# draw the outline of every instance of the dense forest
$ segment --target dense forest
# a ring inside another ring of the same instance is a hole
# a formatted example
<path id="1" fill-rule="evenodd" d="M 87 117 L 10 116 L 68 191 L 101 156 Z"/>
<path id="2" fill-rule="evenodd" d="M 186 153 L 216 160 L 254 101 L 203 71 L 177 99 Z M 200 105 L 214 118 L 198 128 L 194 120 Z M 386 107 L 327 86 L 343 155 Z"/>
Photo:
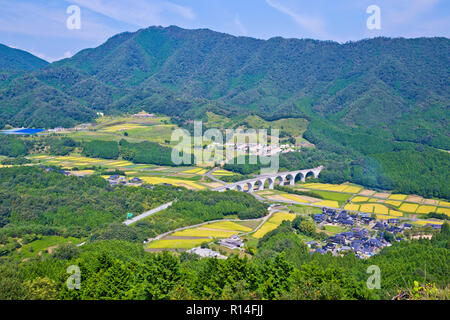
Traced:
<path id="1" fill-rule="evenodd" d="M 211 258 L 203 259 L 188 253 L 175 254 L 166 252 L 161 254 L 147 254 L 141 245 L 122 240 L 98 241 L 79 247 L 68 244 L 60 247 L 46 258 L 36 258 L 21 262 L 8 257 L 0 257 L 0 299 L 185 299 L 360 299 L 389 299 L 401 293 L 408 299 L 448 299 L 449 249 L 450 231 L 448 223 L 432 240 L 419 240 L 398 243 L 386 248 L 379 254 L 367 260 L 357 259 L 352 253 L 339 258 L 331 255 L 309 254 L 305 245 L 296 235 L 290 223 L 286 222 L 260 241 L 258 253 L 253 259 L 233 257 L 223 260 Z M 69 276 L 65 270 L 71 265 L 79 266 L 81 274 L 81 288 L 71 290 L 65 285 Z M 377 265 L 381 271 L 381 288 L 371 290 L 365 285 L 368 278 L 367 267 Z"/>
<path id="2" fill-rule="evenodd" d="M 267 214 L 266 206 L 250 195 L 233 191 L 221 193 L 210 191 L 197 192 L 178 187 L 160 185 L 140 188 L 112 187 L 102 178 L 97 175 L 86 177 L 65 176 L 56 169 L 46 170 L 36 167 L 0 168 L 0 238 L 4 239 L 21 237 L 32 234 L 43 235 L 60 235 L 66 237 L 88 237 L 92 241 L 108 239 L 116 239 L 132 241 L 140 243 L 146 239 L 175 228 L 212 220 L 220 219 L 233 215 L 243 219 L 259 218 Z M 125 220 L 127 213 L 139 214 L 173 200 L 177 200 L 172 207 L 159 214 L 140 221 L 131 227 L 124 226 L 121 222 Z M 9 242 L 8 250 L 2 248 L 1 253 L 6 254 L 16 249 L 15 242 Z"/>
<path id="3" fill-rule="evenodd" d="M 144 188 L 113 188 L 101 177 L 95 176 L 80 178 L 73 176 L 66 177 L 56 169 L 49 171 L 35 167 L 13 167 L 1 169 L 0 182 L 1 187 L 0 194 L 0 232 L 11 236 L 29 232 L 44 234 L 62 234 L 75 237 L 88 236 L 93 230 L 104 227 L 113 222 L 122 222 L 129 211 L 138 214 L 174 199 L 180 193 L 177 188 L 166 186 L 156 186 L 152 189 Z"/>

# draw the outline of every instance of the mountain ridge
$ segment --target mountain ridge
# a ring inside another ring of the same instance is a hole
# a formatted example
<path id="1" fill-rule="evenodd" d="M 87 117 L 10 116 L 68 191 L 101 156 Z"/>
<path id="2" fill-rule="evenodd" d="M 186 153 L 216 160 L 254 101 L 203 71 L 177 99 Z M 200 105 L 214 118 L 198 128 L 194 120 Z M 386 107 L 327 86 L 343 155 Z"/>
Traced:
<path id="1" fill-rule="evenodd" d="M 41 99 L 31 95 L 26 99 L 11 95 L 11 87 L 7 80 L 0 87 L 0 101 L 4 103 L 8 112 L 0 112 L 1 126 L 7 124 L 41 126 L 47 127 L 93 120 L 96 111 L 111 113 L 131 113 L 142 109 L 188 119 L 203 118 L 206 110 L 232 117 L 242 113 L 258 115 L 266 119 L 281 117 L 320 117 L 350 128 L 359 128 L 388 136 L 391 140 L 401 139 L 418 142 L 423 131 L 434 140 L 434 146 L 449 149 L 448 139 L 448 107 L 450 99 L 448 88 L 450 57 L 450 40 L 444 37 L 407 39 L 375 38 L 341 44 L 333 41 L 274 37 L 267 40 L 234 36 L 205 29 L 189 30 L 170 25 L 170 27 L 153 27 L 117 34 L 98 47 L 85 49 L 70 58 L 57 61 L 29 74 L 41 87 L 41 92 L 57 94 L 56 101 L 67 100 L 63 105 L 56 105 L 50 101 L 48 106 L 66 108 L 64 122 L 38 116 L 30 122 L 16 116 L 17 101 L 25 101 L 34 108 L 45 108 Z M 397 126 L 412 127 L 411 133 L 397 132 Z"/>
<path id="2" fill-rule="evenodd" d="M 36 56 L 26 51 L 0 44 L 0 72 L 10 72 L 31 71 L 39 69 L 45 67 L 50 63 L 43 59 Z"/>

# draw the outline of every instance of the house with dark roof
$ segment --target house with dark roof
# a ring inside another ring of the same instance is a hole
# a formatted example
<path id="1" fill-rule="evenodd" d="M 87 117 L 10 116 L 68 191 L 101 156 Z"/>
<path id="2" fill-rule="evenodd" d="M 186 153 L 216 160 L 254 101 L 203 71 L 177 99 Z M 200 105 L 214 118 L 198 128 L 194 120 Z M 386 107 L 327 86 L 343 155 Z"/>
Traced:
<path id="1" fill-rule="evenodd" d="M 328 252 L 324 249 L 320 248 L 317 249 L 313 252 L 316 252 L 320 254 L 325 254 Z"/>
<path id="2" fill-rule="evenodd" d="M 326 215 L 322 214 L 316 214 L 313 216 L 313 220 L 317 223 L 320 223 L 324 221 L 326 219 Z"/>
<path id="3" fill-rule="evenodd" d="M 402 229 L 398 227 L 395 226 L 391 226 L 387 228 L 386 231 L 396 234 L 402 232 Z"/>
<path id="4" fill-rule="evenodd" d="M 133 178 L 129 181 L 132 183 L 142 183 L 142 180 L 140 178 L 136 177 Z"/>
<path id="5" fill-rule="evenodd" d="M 428 224 L 423 227 L 430 227 L 434 229 L 432 230 L 440 230 L 442 227 L 442 225 L 438 224 Z"/>
<path id="6" fill-rule="evenodd" d="M 351 225 L 355 225 L 354 224 L 353 218 L 352 220 L 350 216 L 349 218 L 342 221 L 341 220 L 341 224 L 353 226 Z"/>
<path id="7" fill-rule="evenodd" d="M 378 222 L 374 225 L 373 229 L 378 230 L 384 230 L 385 228 L 384 224 L 382 222 Z"/>
<path id="8" fill-rule="evenodd" d="M 219 244 L 229 248 L 232 249 L 237 249 L 243 247 L 244 245 L 243 241 L 241 240 L 239 236 L 235 235 L 233 235 L 226 239 L 219 240 Z"/>

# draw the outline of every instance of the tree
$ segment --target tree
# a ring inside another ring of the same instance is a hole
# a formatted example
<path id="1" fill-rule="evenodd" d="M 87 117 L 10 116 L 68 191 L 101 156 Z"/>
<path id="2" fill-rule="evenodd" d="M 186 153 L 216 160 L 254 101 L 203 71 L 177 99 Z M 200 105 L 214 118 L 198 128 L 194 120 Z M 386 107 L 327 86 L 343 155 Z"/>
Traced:
<path id="1" fill-rule="evenodd" d="M 27 293 L 26 294 L 27 299 L 34 300 L 56 300 L 58 296 L 58 291 L 57 291 L 55 282 L 47 277 L 39 277 L 33 280 L 28 280 L 23 283 L 23 285 Z"/>
<path id="2" fill-rule="evenodd" d="M 70 260 L 76 257 L 79 253 L 79 249 L 74 244 L 70 243 L 66 243 L 59 246 L 55 249 L 52 255 L 56 258 L 58 259 L 65 260 Z"/>

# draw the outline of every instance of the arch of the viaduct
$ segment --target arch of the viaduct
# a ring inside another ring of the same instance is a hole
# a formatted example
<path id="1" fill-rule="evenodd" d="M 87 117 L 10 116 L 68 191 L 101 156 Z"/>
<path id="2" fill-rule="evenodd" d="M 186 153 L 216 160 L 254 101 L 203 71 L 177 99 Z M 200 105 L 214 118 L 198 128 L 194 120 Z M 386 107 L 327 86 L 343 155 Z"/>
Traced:
<path id="1" fill-rule="evenodd" d="M 279 185 L 294 185 L 298 176 L 302 182 L 304 182 L 308 174 L 313 173 L 314 178 L 318 178 L 319 175 L 323 168 L 322 166 L 315 168 L 288 172 L 284 172 L 268 175 L 263 175 L 259 177 L 252 179 L 242 181 L 238 182 L 214 189 L 217 191 L 234 190 L 246 192 L 250 192 L 257 191 L 265 189 L 265 184 L 267 183 L 269 189 L 274 189 L 276 182 L 280 181 Z"/>

